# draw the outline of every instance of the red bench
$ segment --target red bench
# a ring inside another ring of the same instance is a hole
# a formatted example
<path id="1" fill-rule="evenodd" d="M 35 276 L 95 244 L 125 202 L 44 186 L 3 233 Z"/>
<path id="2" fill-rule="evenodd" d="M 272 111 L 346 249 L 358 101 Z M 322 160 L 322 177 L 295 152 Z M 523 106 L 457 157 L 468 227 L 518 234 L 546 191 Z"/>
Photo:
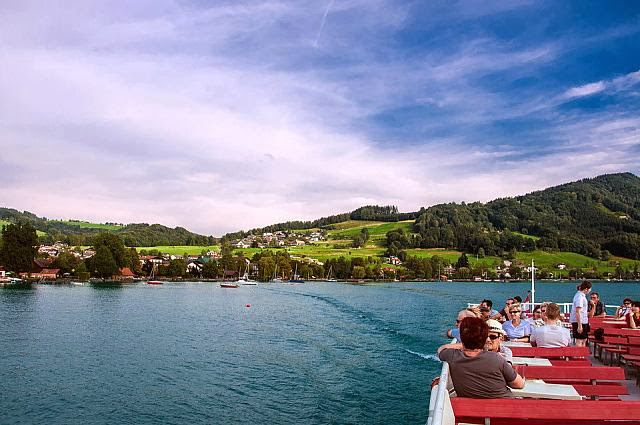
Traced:
<path id="1" fill-rule="evenodd" d="M 456 424 L 462 422 L 483 424 L 490 423 L 494 425 L 507 424 L 547 425 L 572 424 L 589 425 L 610 423 L 607 421 L 624 421 L 618 423 L 640 425 L 638 414 L 640 410 L 640 401 L 630 401 L 554 400 L 530 399 L 479 399 L 452 397 L 451 403 L 455 417 Z"/>
<path id="2" fill-rule="evenodd" d="M 520 374 L 522 371 L 527 379 L 542 379 L 549 382 L 564 381 L 588 381 L 592 383 L 598 381 L 625 380 L 624 369 L 619 367 L 597 366 L 589 366 L 585 367 L 575 366 L 546 366 L 516 365 L 515 368 Z"/>
<path id="3" fill-rule="evenodd" d="M 564 357 L 568 359 L 573 358 L 588 358 L 590 354 L 588 347 L 556 347 L 552 348 L 536 347 L 521 347 L 515 346 L 513 347 L 508 347 L 511 349 L 513 356 L 524 357 L 533 357 L 556 358 Z"/>

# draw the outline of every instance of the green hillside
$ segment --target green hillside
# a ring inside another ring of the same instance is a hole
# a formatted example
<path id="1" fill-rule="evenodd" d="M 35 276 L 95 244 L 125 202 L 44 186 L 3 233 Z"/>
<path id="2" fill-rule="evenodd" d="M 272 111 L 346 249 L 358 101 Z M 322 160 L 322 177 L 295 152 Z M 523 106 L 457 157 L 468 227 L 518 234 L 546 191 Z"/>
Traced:
<path id="1" fill-rule="evenodd" d="M 109 224 L 93 223 L 85 221 L 75 220 L 50 220 L 55 222 L 56 221 L 70 226 L 77 227 L 83 229 L 93 229 L 114 231 L 124 228 L 124 225 L 114 224 Z"/>

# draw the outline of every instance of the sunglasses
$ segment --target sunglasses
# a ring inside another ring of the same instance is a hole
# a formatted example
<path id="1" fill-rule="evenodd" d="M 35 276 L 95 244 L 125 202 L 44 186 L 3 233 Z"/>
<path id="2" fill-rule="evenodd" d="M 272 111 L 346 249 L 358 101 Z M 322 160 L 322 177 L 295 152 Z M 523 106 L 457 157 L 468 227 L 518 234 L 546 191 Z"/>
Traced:
<path id="1" fill-rule="evenodd" d="M 626 303 L 623 304 L 625 305 L 631 305 L 631 303 L 630 302 L 626 302 Z"/>
<path id="2" fill-rule="evenodd" d="M 501 337 L 499 336 L 501 335 L 490 334 L 489 333 L 488 338 L 493 341 Z"/>
<path id="3" fill-rule="evenodd" d="M 521 313 L 521 311 L 519 310 L 514 310 L 516 311 L 511 311 L 512 314 L 517 313 Z"/>

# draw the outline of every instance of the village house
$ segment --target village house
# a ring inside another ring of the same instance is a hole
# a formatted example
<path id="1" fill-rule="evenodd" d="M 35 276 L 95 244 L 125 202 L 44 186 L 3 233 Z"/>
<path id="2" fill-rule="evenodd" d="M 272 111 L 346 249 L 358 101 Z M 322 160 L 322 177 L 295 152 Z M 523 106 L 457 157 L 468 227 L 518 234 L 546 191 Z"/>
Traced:
<path id="1" fill-rule="evenodd" d="M 119 269 L 120 273 L 119 275 L 113 275 L 112 278 L 114 280 L 132 280 L 135 278 L 135 274 L 132 272 L 130 268 L 126 267 Z"/>
<path id="2" fill-rule="evenodd" d="M 402 262 L 398 257 L 394 256 L 390 256 L 389 258 L 388 256 L 388 263 L 394 265 L 401 265 L 402 263 Z"/>

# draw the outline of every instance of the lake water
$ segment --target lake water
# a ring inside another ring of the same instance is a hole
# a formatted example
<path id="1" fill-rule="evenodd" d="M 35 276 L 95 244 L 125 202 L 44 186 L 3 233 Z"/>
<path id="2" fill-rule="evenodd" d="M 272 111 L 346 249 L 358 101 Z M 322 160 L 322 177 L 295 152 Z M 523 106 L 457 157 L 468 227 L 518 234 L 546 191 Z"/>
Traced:
<path id="1" fill-rule="evenodd" d="M 490 297 L 499 308 L 509 295 L 525 296 L 528 283 L 390 283 L 359 286 L 331 283 L 309 283 L 293 286 L 272 284 L 225 290 L 212 283 L 170 283 L 158 287 L 141 284 L 107 288 L 38 285 L 34 290 L 0 290 L 0 423 L 97 424 L 109 423 L 164 424 L 258 423 L 271 424 L 424 424 L 427 416 L 431 379 L 439 373 L 440 365 L 434 355 L 456 313 L 468 303 Z M 594 283 L 606 304 L 618 304 L 626 295 L 640 300 L 640 283 Z M 536 298 L 571 302 L 576 283 L 538 283 Z"/>

